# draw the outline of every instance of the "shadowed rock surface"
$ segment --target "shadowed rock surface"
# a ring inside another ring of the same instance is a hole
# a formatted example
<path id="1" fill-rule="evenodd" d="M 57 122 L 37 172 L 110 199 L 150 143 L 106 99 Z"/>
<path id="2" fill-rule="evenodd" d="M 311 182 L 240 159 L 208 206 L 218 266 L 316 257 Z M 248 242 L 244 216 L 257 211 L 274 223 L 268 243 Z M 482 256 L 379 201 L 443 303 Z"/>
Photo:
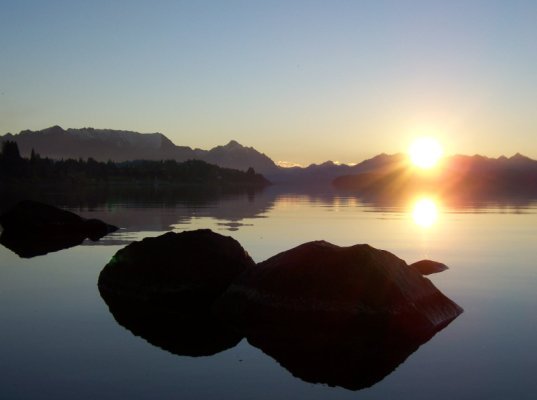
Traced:
<path id="1" fill-rule="evenodd" d="M 34 201 L 25 200 L 20 202 L 0 216 L 0 224 L 3 228 L 0 242 L 6 247 L 13 251 L 21 257 L 28 258 L 41 255 L 79 245 L 87 238 L 96 241 L 107 234 L 119 229 L 96 219 L 85 219 L 71 212 L 46 204 Z"/>
<path id="2" fill-rule="evenodd" d="M 415 268 L 423 275 L 427 275 L 442 272 L 449 269 L 445 264 L 438 262 L 430 260 L 422 260 L 409 265 Z"/>
<path id="3" fill-rule="evenodd" d="M 439 291 L 431 282 L 396 256 L 386 251 L 376 249 L 368 245 L 356 245 L 348 247 L 340 247 L 321 240 L 307 243 L 274 256 L 241 274 L 230 286 L 216 304 L 216 309 L 232 323 L 247 331 L 258 331 L 263 327 L 305 327 L 339 329 L 357 329 L 368 334 L 383 335 L 387 332 L 392 332 L 412 338 L 427 338 L 456 318 L 463 310 Z"/>
<path id="4" fill-rule="evenodd" d="M 237 241 L 230 237 L 220 235 L 209 230 L 197 230 L 178 233 L 170 232 L 154 238 L 148 238 L 130 244 L 117 252 L 100 273 L 98 284 L 101 293 L 108 293 L 119 298 L 134 301 L 163 310 L 169 310 L 176 313 L 196 314 L 208 310 L 216 298 L 220 296 L 235 277 L 256 264 Z"/>

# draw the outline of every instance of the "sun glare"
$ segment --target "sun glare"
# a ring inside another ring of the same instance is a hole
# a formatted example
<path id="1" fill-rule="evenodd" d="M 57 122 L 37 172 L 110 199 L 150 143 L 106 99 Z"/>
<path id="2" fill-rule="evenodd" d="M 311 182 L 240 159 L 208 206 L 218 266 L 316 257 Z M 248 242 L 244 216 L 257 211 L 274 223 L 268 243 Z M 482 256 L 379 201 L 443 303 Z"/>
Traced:
<path id="1" fill-rule="evenodd" d="M 424 228 L 428 228 L 432 226 L 436 221 L 438 217 L 438 210 L 436 204 L 432 199 L 428 198 L 420 198 L 414 205 L 412 213 L 412 217 L 415 223 L 419 226 Z"/>
<path id="2" fill-rule="evenodd" d="M 426 169 L 430 168 L 436 165 L 442 156 L 443 152 L 441 145 L 437 140 L 431 137 L 420 137 L 412 142 L 409 148 L 409 154 L 412 164 L 418 167 Z"/>

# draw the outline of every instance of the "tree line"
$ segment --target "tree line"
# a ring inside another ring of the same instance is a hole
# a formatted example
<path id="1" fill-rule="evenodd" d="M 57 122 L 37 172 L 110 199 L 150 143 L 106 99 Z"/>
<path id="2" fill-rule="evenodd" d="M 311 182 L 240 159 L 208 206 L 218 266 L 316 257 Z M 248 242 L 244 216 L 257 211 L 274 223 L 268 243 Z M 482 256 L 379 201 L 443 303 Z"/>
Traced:
<path id="1" fill-rule="evenodd" d="M 178 162 L 174 160 L 165 160 L 157 161 L 143 160 L 120 162 L 100 162 L 90 158 L 85 160 L 81 159 L 54 160 L 46 157 L 42 157 L 33 149 L 29 158 L 21 157 L 17 143 L 12 141 L 4 141 L 2 145 L 0 156 L 0 181 L 6 183 L 67 183 L 78 184 L 101 183 L 133 184 L 206 185 L 262 186 L 270 183 L 260 174 L 256 173 L 253 168 L 249 168 L 246 172 L 227 168 L 223 168 L 198 160 L 190 160 L 183 162 Z"/>

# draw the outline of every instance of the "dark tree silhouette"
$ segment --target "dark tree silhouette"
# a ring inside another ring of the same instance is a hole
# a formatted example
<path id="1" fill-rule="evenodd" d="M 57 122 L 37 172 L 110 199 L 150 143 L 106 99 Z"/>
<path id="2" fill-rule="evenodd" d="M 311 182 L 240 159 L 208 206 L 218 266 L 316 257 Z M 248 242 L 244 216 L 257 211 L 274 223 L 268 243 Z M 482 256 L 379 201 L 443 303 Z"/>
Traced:
<path id="1" fill-rule="evenodd" d="M 6 162 L 17 162 L 22 159 L 20 155 L 19 149 L 17 143 L 13 141 L 7 141 L 3 142 L 2 147 L 1 159 Z"/>
<path id="2" fill-rule="evenodd" d="M 152 161 L 143 160 L 115 163 L 111 161 L 105 162 L 99 162 L 92 158 L 85 160 L 80 159 L 54 160 L 43 158 L 32 148 L 30 159 L 21 159 L 17 143 L 8 141 L 3 143 L 0 159 L 0 181 L 19 183 L 57 183 L 80 184 L 103 183 L 169 185 L 256 186 L 262 186 L 269 183 L 262 175 L 258 174 L 251 168 L 246 172 L 220 167 L 198 160 L 191 160 L 179 163 L 174 160 Z"/>

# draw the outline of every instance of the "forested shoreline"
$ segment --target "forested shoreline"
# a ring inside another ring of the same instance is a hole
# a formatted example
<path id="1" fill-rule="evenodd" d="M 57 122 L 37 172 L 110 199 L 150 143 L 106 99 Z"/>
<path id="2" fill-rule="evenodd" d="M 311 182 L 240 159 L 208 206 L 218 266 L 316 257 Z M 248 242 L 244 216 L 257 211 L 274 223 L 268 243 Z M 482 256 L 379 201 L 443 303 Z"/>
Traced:
<path id="1" fill-rule="evenodd" d="M 32 150 L 30 158 L 22 158 L 16 142 L 7 141 L 3 143 L 0 155 L 0 182 L 5 185 L 21 185 L 34 184 L 45 185 L 68 184 L 78 185 L 99 184 L 130 185 L 203 186 L 219 186 L 262 187 L 271 183 L 252 168 L 242 171 L 220 167 L 198 160 L 190 160 L 183 162 L 172 160 L 151 161 L 147 160 L 140 160 L 120 162 L 99 162 L 92 158 L 73 160 L 75 159 L 57 160 L 41 157 L 36 151 Z"/>

